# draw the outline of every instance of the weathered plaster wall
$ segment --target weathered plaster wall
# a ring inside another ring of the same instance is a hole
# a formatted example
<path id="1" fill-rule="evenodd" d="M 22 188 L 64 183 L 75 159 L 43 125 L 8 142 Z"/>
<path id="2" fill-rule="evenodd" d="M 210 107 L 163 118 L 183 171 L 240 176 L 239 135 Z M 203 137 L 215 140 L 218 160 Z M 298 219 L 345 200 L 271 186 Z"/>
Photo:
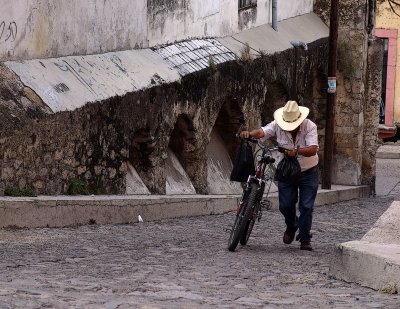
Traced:
<path id="1" fill-rule="evenodd" d="M 271 18 L 271 0 L 258 0 L 257 6 L 238 12 L 238 1 L 222 0 L 181 0 L 177 1 L 157 0 L 137 0 L 133 1 L 125 0 L 90 0 L 86 1 L 72 0 L 67 1 L 35 0 L 0 0 L 0 61 L 22 59 L 29 59 L 55 57 L 71 55 L 82 55 L 120 50 L 140 48 L 164 44 L 193 37 L 225 36 L 246 29 L 270 22 Z M 279 20 L 301 15 L 312 11 L 312 0 L 299 0 L 294 3 L 290 0 L 280 0 L 279 5 Z"/>
<path id="2" fill-rule="evenodd" d="M 132 49 L 147 46 L 147 25 L 146 0 L 137 0 L 133 1 L 121 0 L 110 1 L 98 0 L 81 1 L 77 0 L 62 1 L 40 0 L 18 0 L 12 1 L 0 0 L 0 60 L 41 58 L 77 54 L 86 54 L 99 53 L 114 50 Z"/>
<path id="3" fill-rule="evenodd" d="M 73 111 L 65 111 L 45 116 L 25 116 L 23 125 L 10 132 L 2 131 L 0 137 L 0 184 L 21 188 L 31 188 L 38 194 L 58 194 L 67 192 L 69 180 L 83 179 L 93 191 L 99 193 L 125 193 L 128 161 L 134 168 L 151 193 L 166 194 L 166 165 L 169 149 L 173 151 L 185 170 L 198 194 L 211 192 L 208 186 L 207 148 L 214 128 L 228 147 L 230 156 L 234 158 L 237 142 L 233 137 L 239 127 L 239 119 L 242 114 L 250 128 L 258 127 L 266 121 L 266 116 L 271 115 L 276 106 L 282 106 L 287 99 L 291 87 L 295 84 L 299 101 L 311 108 L 316 119 L 321 119 L 315 111 L 324 112 L 324 100 L 313 100 L 318 96 L 306 90 L 313 84 L 314 75 L 323 74 L 326 66 L 327 52 L 326 38 L 310 44 L 308 53 L 300 54 L 297 59 L 300 69 L 293 84 L 295 55 L 291 50 L 250 60 L 233 61 L 186 76 L 179 82 L 157 85 L 149 89 L 132 92 L 120 97 L 114 97 L 103 101 L 99 104 L 88 104 Z M 265 100 L 274 94 L 274 89 L 281 89 L 275 100 Z"/>
<path id="4" fill-rule="evenodd" d="M 229 0 L 182 0 L 171 3 L 165 0 L 148 0 L 149 28 L 149 41 L 151 46 L 164 43 L 178 41 L 188 37 L 202 37 L 215 36 L 220 37 L 229 35 L 254 27 L 271 22 L 272 18 L 272 0 L 257 0 L 257 6 L 238 11 L 238 2 Z M 303 0 L 294 2 L 291 0 L 280 0 L 278 3 L 278 20 L 282 20 L 312 12 L 313 6 L 313 0 Z"/>
<path id="5" fill-rule="evenodd" d="M 377 147 L 378 125 L 377 121 L 379 114 L 376 107 L 377 93 L 380 93 L 381 86 L 379 79 L 381 68 L 375 64 L 379 57 L 379 53 L 376 48 L 374 52 L 369 51 L 368 4 L 368 0 L 342 0 L 340 4 L 339 36 L 338 51 L 337 96 L 335 126 L 334 166 L 332 176 L 332 183 L 349 185 L 372 184 L 375 173 L 374 156 Z M 329 25 L 330 0 L 317 0 L 315 4 L 315 12 Z"/>

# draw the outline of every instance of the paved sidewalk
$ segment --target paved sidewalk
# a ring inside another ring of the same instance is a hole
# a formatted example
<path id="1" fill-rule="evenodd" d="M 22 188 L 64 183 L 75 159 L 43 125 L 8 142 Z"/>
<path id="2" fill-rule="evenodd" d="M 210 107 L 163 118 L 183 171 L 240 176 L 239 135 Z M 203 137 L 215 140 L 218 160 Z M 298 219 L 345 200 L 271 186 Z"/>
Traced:
<path id="1" fill-rule="evenodd" d="M 375 308 L 398 309 L 400 305 L 400 297 L 331 278 L 328 274 L 329 264 L 335 244 L 361 238 L 387 208 L 395 197 L 364 198 L 316 208 L 314 213 L 313 240 L 315 252 L 300 251 L 298 242 L 284 246 L 282 239 L 284 224 L 281 214 L 275 209 L 264 213 L 262 220 L 256 224 L 248 246 L 238 248 L 236 252 L 226 250 L 228 234 L 225 230 L 233 223 L 234 213 L 220 215 L 173 219 L 124 225 L 97 225 L 54 229 L 48 228 L 13 230 L 0 230 L 0 308 L 103 308 L 110 309 L 147 308 L 277 308 L 292 309 L 357 308 L 362 309 Z"/>
<path id="2" fill-rule="evenodd" d="M 231 227 L 234 217 L 233 213 L 151 221 L 146 216 L 143 223 L 108 225 L 90 225 L 66 228 L 0 229 L 0 308 L 105 308 L 110 309 L 141 308 L 297 308 L 303 309 L 322 308 L 400 308 L 400 296 L 372 290 L 354 283 L 349 283 L 329 277 L 329 266 L 336 244 L 359 239 L 368 231 L 394 200 L 400 200 L 399 181 L 387 182 L 385 177 L 396 177 L 399 165 L 398 160 L 378 159 L 377 198 L 357 198 L 315 208 L 313 229 L 314 252 L 299 251 L 298 243 L 284 245 L 281 240 L 284 229 L 283 219 L 276 207 L 264 213 L 262 220 L 256 224 L 248 246 L 238 248 L 233 254 L 226 249 L 228 236 L 226 230 Z M 67 207 L 68 202 L 77 209 L 76 198 L 54 197 L 52 201 L 54 209 Z M 23 207 L 41 208 L 44 198 L 28 199 L 28 203 Z M 334 202 L 335 196 L 348 197 L 348 193 L 333 190 L 325 194 Z M 109 197 L 109 206 L 113 210 L 124 207 L 118 204 L 118 199 Z M 5 197 L 1 202 L 2 218 L 9 206 Z M 189 198 L 186 209 L 199 209 Z M 148 202 L 157 205 L 157 198 L 144 197 Z M 14 200 L 11 208 L 19 209 L 21 202 Z M 94 197 L 81 197 L 82 202 L 91 201 Z M 137 213 L 132 213 L 130 218 L 135 222 Z M 205 207 L 208 215 L 212 208 Z M 227 204 L 223 196 L 220 201 Z M 126 202 L 126 197 L 119 197 Z"/>

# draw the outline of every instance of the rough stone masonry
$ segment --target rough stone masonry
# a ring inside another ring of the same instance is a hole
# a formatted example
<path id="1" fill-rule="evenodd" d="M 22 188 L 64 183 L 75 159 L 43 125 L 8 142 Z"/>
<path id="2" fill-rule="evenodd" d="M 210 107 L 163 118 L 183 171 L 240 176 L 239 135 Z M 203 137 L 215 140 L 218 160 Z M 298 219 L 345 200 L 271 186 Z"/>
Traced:
<path id="1" fill-rule="evenodd" d="M 325 38 L 310 44 L 308 54 L 300 52 L 295 61 L 295 54 L 290 50 L 271 55 L 262 55 L 258 58 L 242 58 L 183 77 L 179 83 L 163 84 L 147 89 L 87 105 L 77 110 L 49 114 L 40 98 L 29 96 L 30 92 L 3 66 L 1 73 L 1 107 L 10 119 L 1 122 L 0 154 L 2 158 L 0 167 L 3 186 L 10 186 L 22 189 L 30 188 L 37 194 L 65 194 L 72 179 L 84 180 L 93 193 L 122 194 L 125 190 L 125 178 L 128 162 L 134 166 L 143 181 L 152 193 L 165 194 L 165 164 L 168 148 L 172 149 L 179 159 L 198 193 L 207 194 L 207 164 L 205 151 L 213 128 L 218 131 L 230 151 L 231 159 L 235 156 L 236 142 L 234 136 L 239 126 L 239 118 L 244 116 L 249 126 L 257 126 L 270 120 L 274 110 L 293 94 L 294 87 L 298 101 L 311 109 L 311 116 L 324 128 L 324 100 L 318 99 L 324 96 L 321 86 L 327 57 L 327 46 Z"/>
<path id="2" fill-rule="evenodd" d="M 271 120 L 273 111 L 289 98 L 293 98 L 311 109 L 310 118 L 316 122 L 319 130 L 321 162 L 323 162 L 326 93 L 327 39 L 322 39 L 310 44 L 308 52 L 288 50 L 270 55 L 262 54 L 255 59 L 245 54 L 236 60 L 188 75 L 178 82 L 167 84 L 158 84 L 151 88 L 133 92 L 89 104 L 73 111 L 51 113 L 39 96 L 19 81 L 18 77 L 3 66 L 0 67 L 0 107 L 1 111 L 0 132 L 0 188 L 8 187 L 31 190 L 36 194 L 65 194 L 74 180 L 83 180 L 91 193 L 121 194 L 125 192 L 128 162 L 134 167 L 151 193 L 165 194 L 165 164 L 169 147 L 175 153 L 189 177 L 197 193 L 207 194 L 207 170 L 206 149 L 212 130 L 217 130 L 226 144 L 232 159 L 237 145 L 234 135 L 239 127 L 239 120 L 243 115 L 249 127 L 256 127 Z M 378 146 L 377 131 L 380 85 L 379 78 L 381 68 L 378 61 L 382 48 L 369 33 L 368 1 L 342 1 L 341 8 L 340 35 L 341 47 L 339 56 L 338 96 L 335 137 L 335 170 L 333 182 L 339 184 L 373 184 L 375 170 L 374 155 Z M 326 0 L 316 1 L 315 10 L 326 22 L 328 16 Z"/>

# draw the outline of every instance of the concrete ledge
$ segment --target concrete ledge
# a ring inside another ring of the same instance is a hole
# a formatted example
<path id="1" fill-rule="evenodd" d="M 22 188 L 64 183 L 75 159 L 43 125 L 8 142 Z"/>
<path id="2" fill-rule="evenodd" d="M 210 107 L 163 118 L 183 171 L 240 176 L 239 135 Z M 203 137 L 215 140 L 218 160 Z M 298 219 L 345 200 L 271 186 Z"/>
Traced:
<path id="1" fill-rule="evenodd" d="M 82 196 L 68 198 L 70 197 L 41 197 L 29 199 L 0 199 L 0 228 L 11 227 L 23 228 L 46 227 L 59 227 L 92 224 L 117 224 L 137 222 L 139 214 L 147 221 L 181 217 L 207 215 L 226 213 L 233 209 L 236 204 L 236 198 L 225 196 L 181 196 L 177 197 L 169 196 L 98 196 L 88 197 Z"/>
<path id="2" fill-rule="evenodd" d="M 353 241 L 344 243 L 337 246 L 335 253 L 330 264 L 330 274 L 339 279 L 351 282 L 355 282 L 372 288 L 390 293 L 398 293 L 400 289 L 400 220 L 398 220 L 400 213 L 400 202 L 393 202 L 387 211 L 381 216 L 370 230 L 360 241 Z"/>
<path id="3" fill-rule="evenodd" d="M 400 157 L 400 145 L 383 145 L 377 150 L 376 154 L 376 158 L 385 159 L 399 159 Z"/>
<path id="4" fill-rule="evenodd" d="M 14 227 L 19 228 L 52 227 L 60 227 L 90 224 L 119 224 L 137 222 L 139 214 L 146 221 L 183 217 L 219 214 L 226 213 L 235 210 L 240 195 L 196 195 L 176 196 L 134 195 L 124 196 L 41 196 L 33 198 L 16 198 L 4 197 L 0 198 L 0 228 Z M 365 186 L 354 187 L 346 186 L 333 186 L 331 190 L 320 190 L 317 195 L 316 206 L 340 202 L 369 195 L 369 187 Z M 274 209 L 278 207 L 278 193 L 272 193 L 270 197 Z"/>
<path id="5" fill-rule="evenodd" d="M 400 246 L 393 244 L 384 244 L 372 243 L 364 241 L 352 241 L 341 244 L 337 247 L 330 265 L 330 274 L 339 279 L 349 282 L 353 282 L 392 294 L 398 293 L 400 289 Z"/>

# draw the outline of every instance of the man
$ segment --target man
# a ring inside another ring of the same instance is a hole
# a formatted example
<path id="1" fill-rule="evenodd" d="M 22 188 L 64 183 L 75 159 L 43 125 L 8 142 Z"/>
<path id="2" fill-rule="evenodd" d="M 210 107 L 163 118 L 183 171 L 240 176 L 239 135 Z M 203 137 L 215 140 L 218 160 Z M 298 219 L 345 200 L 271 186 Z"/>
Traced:
<path id="1" fill-rule="evenodd" d="M 296 239 L 300 241 L 300 249 L 312 251 L 311 238 L 312 214 L 319 183 L 318 158 L 318 142 L 317 127 L 315 123 L 308 119 L 309 109 L 298 105 L 296 101 L 288 101 L 284 107 L 277 109 L 274 113 L 274 120 L 265 126 L 251 131 L 242 131 L 239 137 L 244 138 L 252 137 L 264 141 L 271 138 L 276 138 L 278 145 L 286 156 L 297 157 L 301 168 L 301 173 L 299 177 L 295 182 L 291 183 L 278 182 L 279 202 L 279 208 L 284 217 L 287 228 L 283 236 L 283 243 L 288 244 L 293 242 L 297 230 L 300 230 Z M 299 208 L 300 216 L 298 217 L 296 213 L 296 204 L 299 200 Z"/>

